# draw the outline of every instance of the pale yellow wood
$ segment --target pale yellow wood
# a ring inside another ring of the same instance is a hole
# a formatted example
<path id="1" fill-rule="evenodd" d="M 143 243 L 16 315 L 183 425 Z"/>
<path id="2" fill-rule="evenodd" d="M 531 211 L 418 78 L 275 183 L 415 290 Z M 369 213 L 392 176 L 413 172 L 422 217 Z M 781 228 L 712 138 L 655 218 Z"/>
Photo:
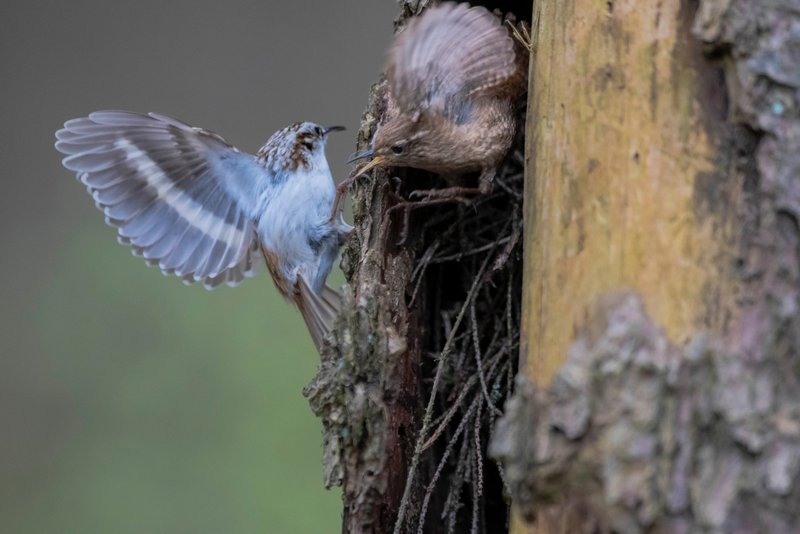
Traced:
<path id="1" fill-rule="evenodd" d="M 712 236 L 711 223 L 696 216 L 695 179 L 701 174 L 714 172 L 715 149 L 703 121 L 704 111 L 695 62 L 698 50 L 690 35 L 691 18 L 680 0 L 641 2 L 633 0 L 542 0 L 535 8 L 539 13 L 538 49 L 533 60 L 527 143 L 525 285 L 524 297 L 523 354 L 531 379 L 547 385 L 562 361 L 576 326 L 585 315 L 588 305 L 604 292 L 632 286 L 643 295 L 649 312 L 676 342 L 684 340 L 708 314 L 704 300 L 717 275 L 711 265 L 722 244 Z"/>
<path id="2" fill-rule="evenodd" d="M 726 245 L 719 237 L 719 218 L 707 217 L 699 207 L 698 178 L 715 174 L 718 145 L 710 113 L 721 106 L 708 102 L 708 81 L 699 46 L 691 36 L 692 9 L 682 0 L 537 0 L 534 5 L 537 46 L 532 62 L 526 139 L 525 252 L 521 367 L 536 384 L 546 387 L 564 360 L 569 344 L 591 305 L 602 293 L 630 287 L 642 294 L 649 313 L 674 342 L 681 342 L 699 328 L 716 326 L 723 319 L 715 315 L 733 292 L 721 274 Z M 581 532 L 581 515 L 567 506 L 559 510 L 541 509 L 539 525 L 528 525 L 515 513 L 511 531 L 517 533 Z"/>

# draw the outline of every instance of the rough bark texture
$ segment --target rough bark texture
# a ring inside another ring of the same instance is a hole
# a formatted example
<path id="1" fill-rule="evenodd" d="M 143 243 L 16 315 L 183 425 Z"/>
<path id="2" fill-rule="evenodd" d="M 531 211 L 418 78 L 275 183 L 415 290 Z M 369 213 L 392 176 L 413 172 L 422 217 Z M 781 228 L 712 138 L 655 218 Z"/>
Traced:
<path id="1" fill-rule="evenodd" d="M 709 335 L 699 334 L 683 348 L 670 343 L 664 332 L 654 324 L 633 292 L 602 297 L 569 351 L 568 357 L 547 391 L 522 381 L 497 431 L 491 453 L 506 458 L 506 471 L 520 511 L 531 522 L 544 510 L 547 528 L 561 532 L 686 532 L 795 533 L 800 523 L 800 397 L 782 385 L 790 366 L 795 377 L 798 361 L 770 357 L 781 353 L 773 338 L 762 351 L 747 353 Z"/>
<path id="2" fill-rule="evenodd" d="M 343 532 L 391 532 L 404 487 L 406 470 L 414 446 L 416 418 L 420 402 L 417 398 L 419 349 L 414 342 L 417 338 L 412 331 L 417 320 L 406 306 L 406 285 L 413 268 L 414 250 L 392 247 L 397 235 L 386 233 L 390 220 L 386 216 L 388 175 L 378 172 L 372 181 L 363 181 L 353 198 L 355 232 L 343 251 L 342 266 L 350 283 L 349 294 L 333 335 L 333 343 L 324 348 L 320 373 L 304 392 L 317 416 L 323 420 L 324 469 L 326 485 L 343 485 Z M 380 85 L 375 85 L 359 134 L 359 146 L 366 147 L 381 111 Z M 393 276 L 383 277 L 388 270 Z"/>
<path id="3" fill-rule="evenodd" d="M 313 411 L 323 422 L 325 484 L 343 486 L 343 533 L 392 532 L 405 485 L 407 468 L 413 451 L 421 400 L 418 395 L 420 353 L 417 317 L 406 305 L 406 294 L 416 255 L 415 246 L 397 247 L 398 231 L 387 211 L 390 206 L 389 188 L 392 183 L 387 172 L 375 171 L 370 179 L 363 177 L 352 195 L 355 232 L 342 252 L 342 267 L 350 285 L 349 294 L 333 335 L 333 343 L 323 350 L 321 371 L 305 391 Z M 366 148 L 382 115 L 384 82 L 373 86 L 358 138 L 359 149 Z M 395 23 L 396 28 L 418 11 L 420 1 L 401 1 L 401 13 Z"/>
<path id="4" fill-rule="evenodd" d="M 402 532 L 443 532 L 448 531 L 498 532 L 506 529 L 508 507 L 498 466 L 484 456 L 489 434 L 516 373 L 521 263 L 518 244 L 521 231 L 522 135 L 495 181 L 495 193 L 471 200 L 467 206 L 457 204 L 416 209 L 405 222 L 402 210 L 389 211 L 408 191 L 442 186 L 442 179 L 413 169 L 393 169 L 360 179 L 353 196 L 354 234 L 343 251 L 342 265 L 351 287 L 330 344 L 323 349 L 321 371 L 304 393 L 324 425 L 324 465 L 326 484 L 343 486 L 343 532 L 394 532 L 402 499 L 405 519 L 396 527 Z M 366 148 L 383 113 L 385 84 L 374 85 L 358 137 L 359 148 Z M 397 28 L 431 2 L 423 0 L 401 0 Z M 417 442 L 433 383 L 438 383 L 423 447 Z M 511 0 L 487 6 L 520 14 Z M 398 246 L 405 229 L 409 238 Z M 481 375 L 471 372 L 476 366 L 483 369 Z"/>
<path id="5" fill-rule="evenodd" d="M 569 0 L 540 3 L 539 50 L 532 71 L 526 175 L 526 262 L 522 350 L 528 378 L 521 380 L 493 443 L 493 454 L 503 457 L 520 520 L 513 532 L 797 532 L 800 516 L 800 209 L 800 5 L 794 0 L 726 0 L 637 2 Z M 601 296 L 627 286 L 635 292 Z"/>

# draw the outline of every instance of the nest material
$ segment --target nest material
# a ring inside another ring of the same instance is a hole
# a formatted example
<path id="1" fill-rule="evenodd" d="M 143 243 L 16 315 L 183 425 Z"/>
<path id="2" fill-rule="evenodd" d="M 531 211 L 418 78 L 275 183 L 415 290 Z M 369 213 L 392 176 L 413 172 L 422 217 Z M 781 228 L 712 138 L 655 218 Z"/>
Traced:
<path id="1" fill-rule="evenodd" d="M 342 267 L 349 284 L 342 312 L 323 351 L 320 372 L 304 392 L 323 425 L 325 483 L 343 486 L 343 532 L 499 532 L 508 526 L 507 490 L 500 467 L 485 455 L 488 438 L 513 384 L 518 355 L 522 266 L 522 215 L 524 105 L 519 110 L 518 136 L 488 195 L 472 197 L 461 203 L 416 206 L 408 211 L 402 204 L 412 190 L 438 187 L 435 176 L 412 169 L 383 169 L 359 180 L 353 194 L 354 233 L 342 251 Z M 360 149 L 366 148 L 384 112 L 384 83 L 373 86 L 358 138 Z M 404 0 L 397 26 L 418 12 L 417 1 Z M 524 10 L 514 2 L 516 13 L 528 14 L 529 3 Z"/>
<path id="2" fill-rule="evenodd" d="M 520 133 L 495 182 L 492 194 L 476 197 L 465 203 L 413 208 L 408 218 L 397 216 L 393 224 L 402 227 L 398 234 L 415 236 L 418 241 L 413 248 L 419 252 L 411 279 L 408 306 L 417 309 L 422 336 L 421 392 L 425 407 L 395 532 L 496 532 L 499 526 L 507 523 L 508 513 L 502 467 L 486 457 L 486 444 L 506 398 L 511 393 L 517 368 L 522 274 L 522 228 L 524 112 L 520 110 Z"/>

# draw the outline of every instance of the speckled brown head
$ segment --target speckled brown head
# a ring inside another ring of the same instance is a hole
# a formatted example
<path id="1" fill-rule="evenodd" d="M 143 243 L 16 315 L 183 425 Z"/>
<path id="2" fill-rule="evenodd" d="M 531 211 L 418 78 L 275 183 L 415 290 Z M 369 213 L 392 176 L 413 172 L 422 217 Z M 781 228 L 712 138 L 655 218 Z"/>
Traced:
<path id="1" fill-rule="evenodd" d="M 524 90 L 524 74 L 518 48 L 501 19 L 482 7 L 471 7 L 467 4 L 444 3 L 411 20 L 407 27 L 395 40 L 389 51 L 387 63 L 387 112 L 372 141 L 372 148 L 352 159 L 374 157 L 358 174 L 377 166 L 396 166 L 420 168 L 448 176 L 481 170 L 481 191 L 488 191 L 495 171 L 511 144 L 515 130 L 514 103 Z"/>
<path id="2" fill-rule="evenodd" d="M 312 160 L 311 156 L 315 150 L 324 145 L 327 134 L 331 132 L 345 130 L 342 126 L 323 127 L 312 122 L 298 122 L 275 132 L 258 151 L 257 155 L 262 164 L 275 171 L 287 171 L 292 172 L 303 169 L 308 169 Z"/>

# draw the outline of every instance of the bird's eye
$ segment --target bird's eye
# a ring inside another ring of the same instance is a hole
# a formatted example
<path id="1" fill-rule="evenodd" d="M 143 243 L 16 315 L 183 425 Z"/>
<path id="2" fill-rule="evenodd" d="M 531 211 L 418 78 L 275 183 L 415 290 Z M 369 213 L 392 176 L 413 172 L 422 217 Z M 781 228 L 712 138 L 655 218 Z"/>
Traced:
<path id="1" fill-rule="evenodd" d="M 323 132 L 321 128 L 317 126 L 314 130 L 316 134 L 316 135 L 321 137 L 323 134 Z"/>
<path id="2" fill-rule="evenodd" d="M 394 145 L 391 147 L 391 151 L 395 154 L 401 154 L 403 151 L 403 147 L 400 145 Z"/>

